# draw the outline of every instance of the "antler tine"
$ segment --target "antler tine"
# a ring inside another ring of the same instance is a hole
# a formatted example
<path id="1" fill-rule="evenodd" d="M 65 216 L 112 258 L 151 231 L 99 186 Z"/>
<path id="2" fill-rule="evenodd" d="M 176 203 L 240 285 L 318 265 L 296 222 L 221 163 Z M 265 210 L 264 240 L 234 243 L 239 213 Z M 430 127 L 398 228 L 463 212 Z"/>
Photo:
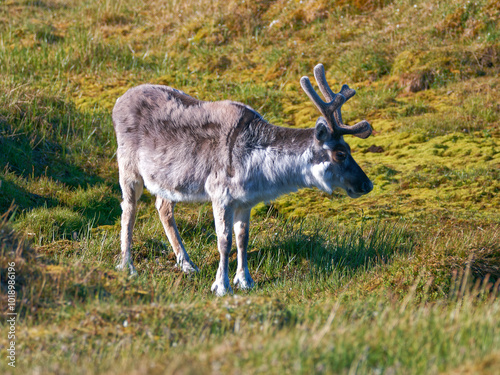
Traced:
<path id="1" fill-rule="evenodd" d="M 335 118 L 341 129 L 342 134 L 351 134 L 364 139 L 370 136 L 372 132 L 371 125 L 365 120 L 362 121 L 352 126 L 347 126 L 343 123 L 340 108 L 334 113 Z M 356 94 L 356 90 L 349 88 L 348 84 L 344 84 L 341 89 L 339 93 L 345 97 L 347 101 Z"/>
<path id="2" fill-rule="evenodd" d="M 333 93 L 328 84 L 326 79 L 325 70 L 323 64 L 319 64 L 315 66 L 314 71 L 314 75 L 317 83 L 321 92 L 327 101 L 328 102 L 329 102 L 333 101 L 337 94 Z M 348 98 L 344 96 L 347 100 Z"/>
<path id="3" fill-rule="evenodd" d="M 353 97 L 355 94 L 356 96 L 356 90 L 352 89 L 347 85 L 342 85 L 342 87 L 340 90 L 339 94 L 341 94 L 345 96 L 345 100 L 347 101 Z"/>
<path id="4" fill-rule="evenodd" d="M 364 139 L 370 136 L 372 132 L 372 129 L 370 124 L 365 120 L 362 121 L 352 126 L 346 126 L 342 124 L 340 127 L 341 134 L 349 134 Z"/>
<path id="5" fill-rule="evenodd" d="M 343 95 L 346 99 L 346 101 L 348 100 L 356 94 L 356 92 L 354 89 L 348 88 L 350 87 L 346 84 L 344 84 L 341 89 L 339 93 Z"/>
<path id="6" fill-rule="evenodd" d="M 314 71 L 314 75 L 320 89 L 323 95 L 328 102 L 334 102 L 337 97 L 342 96 L 346 99 L 344 101 L 340 106 L 330 109 L 333 116 L 332 122 L 334 122 L 333 126 L 339 134 L 345 134 L 343 128 L 345 127 L 342 121 L 341 111 L 341 105 L 350 98 L 355 94 L 355 90 L 350 89 L 347 85 L 343 85 L 341 90 L 338 94 L 333 92 L 329 86 L 326 77 L 324 66 L 320 63 L 315 66 Z M 327 108 L 331 105 L 326 104 Z"/>
<path id="7" fill-rule="evenodd" d="M 308 77 L 307 76 L 303 76 L 300 80 L 301 87 L 308 96 L 312 102 L 313 102 L 323 115 L 325 104 L 313 88 L 311 83 Z"/>
<path id="8" fill-rule="evenodd" d="M 364 139 L 370 136 L 372 132 L 372 128 L 368 122 L 364 120 L 352 126 L 346 126 L 343 122 L 340 107 L 334 115 L 338 124 L 341 129 L 342 134 L 350 134 Z M 345 97 L 347 101 L 356 94 L 356 90 L 349 88 L 348 84 L 344 84 L 341 89 L 339 93 Z"/>
<path id="9" fill-rule="evenodd" d="M 336 130 L 337 126 L 333 117 L 333 113 L 339 108 L 340 108 L 345 101 L 344 95 L 336 95 L 330 103 L 325 103 L 320 97 L 314 89 L 308 77 L 307 76 L 303 76 L 300 81 L 301 86 L 304 91 L 319 110 L 322 115 L 326 118 L 328 123 L 332 126 L 332 130 Z"/>
<path id="10" fill-rule="evenodd" d="M 349 88 L 348 84 L 344 84 L 341 89 L 339 93 L 339 94 L 343 95 L 346 99 L 346 101 L 348 100 L 356 94 L 356 90 Z M 339 107 L 335 115 L 338 122 L 341 127 L 345 126 L 343 123 L 342 118 L 341 111 Z"/>

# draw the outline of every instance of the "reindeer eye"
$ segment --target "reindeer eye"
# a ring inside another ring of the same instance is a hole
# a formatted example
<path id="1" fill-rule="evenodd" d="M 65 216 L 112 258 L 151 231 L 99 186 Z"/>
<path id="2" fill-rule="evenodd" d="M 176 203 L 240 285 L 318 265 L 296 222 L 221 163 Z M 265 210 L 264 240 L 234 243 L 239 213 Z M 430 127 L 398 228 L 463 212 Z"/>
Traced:
<path id="1" fill-rule="evenodd" d="M 337 151 L 336 154 L 337 159 L 339 159 L 341 161 L 345 160 L 347 156 L 347 154 L 345 152 L 341 151 Z"/>

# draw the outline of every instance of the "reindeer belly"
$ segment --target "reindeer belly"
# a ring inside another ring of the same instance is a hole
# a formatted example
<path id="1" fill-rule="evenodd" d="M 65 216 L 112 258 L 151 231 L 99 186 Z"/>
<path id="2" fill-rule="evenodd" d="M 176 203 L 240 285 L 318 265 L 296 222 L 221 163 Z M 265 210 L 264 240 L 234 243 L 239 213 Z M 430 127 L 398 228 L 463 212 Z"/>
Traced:
<path id="1" fill-rule="evenodd" d="M 205 183 L 207 176 L 206 171 L 198 165 L 191 164 L 180 156 L 161 159 L 143 154 L 140 158 L 138 165 L 140 173 L 146 187 L 152 194 L 174 202 L 187 201 L 206 201 L 210 199 L 205 189 Z"/>

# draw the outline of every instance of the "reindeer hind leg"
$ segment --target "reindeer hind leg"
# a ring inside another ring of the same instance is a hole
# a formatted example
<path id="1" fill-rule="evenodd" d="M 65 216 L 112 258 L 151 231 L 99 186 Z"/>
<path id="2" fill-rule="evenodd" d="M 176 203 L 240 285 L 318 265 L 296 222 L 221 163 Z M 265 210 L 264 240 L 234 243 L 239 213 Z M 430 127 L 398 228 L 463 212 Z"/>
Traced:
<path id="1" fill-rule="evenodd" d="M 168 239 L 172 247 L 177 259 L 177 266 L 185 273 L 199 272 L 197 266 L 190 260 L 189 256 L 184 247 L 174 219 L 174 212 L 175 202 L 164 199 L 158 196 L 156 199 L 156 206 L 163 226 Z"/>
<path id="2" fill-rule="evenodd" d="M 127 180 L 124 178 L 120 178 L 120 185 L 121 187 L 123 200 L 121 204 L 122 211 L 121 222 L 121 261 L 116 268 L 119 270 L 126 270 L 128 269 L 131 275 L 135 275 L 137 273 L 133 264 L 131 255 L 132 235 L 137 209 L 137 202 L 142 194 L 143 188 L 143 182 L 141 176 L 136 176 L 138 177 L 131 180 Z"/>

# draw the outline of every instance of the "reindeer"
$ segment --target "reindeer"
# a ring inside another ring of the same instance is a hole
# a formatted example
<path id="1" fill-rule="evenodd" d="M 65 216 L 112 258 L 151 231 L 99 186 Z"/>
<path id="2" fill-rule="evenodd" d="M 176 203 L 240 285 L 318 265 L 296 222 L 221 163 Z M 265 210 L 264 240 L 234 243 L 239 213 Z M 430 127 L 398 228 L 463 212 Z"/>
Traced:
<path id="1" fill-rule="evenodd" d="M 178 90 L 166 86 L 145 84 L 130 89 L 116 101 L 112 116 L 118 144 L 117 157 L 119 169 L 119 180 L 123 197 L 121 223 L 121 261 L 117 268 L 136 274 L 131 257 L 131 244 L 137 204 L 145 186 L 156 198 L 156 206 L 166 234 L 176 256 L 178 268 L 187 273 L 199 271 L 184 247 L 174 219 L 174 204 L 183 201 L 212 201 L 220 262 L 216 277 L 211 287 L 212 292 L 219 296 L 232 292 L 228 272 L 229 255 L 232 245 L 232 229 L 235 233 L 237 250 L 237 271 L 232 283 L 242 290 L 255 286 L 247 266 L 247 252 L 251 208 L 259 202 L 271 200 L 281 195 L 305 187 L 316 187 L 330 194 L 336 186 L 344 189 L 351 198 L 357 198 L 372 191 L 373 184 L 351 156 L 350 147 L 343 139 L 343 135 L 352 135 L 362 138 L 368 137 L 372 131 L 368 122 L 363 121 L 349 127 L 342 123 L 341 106 L 356 93 L 345 84 L 338 93 L 334 93 L 327 84 L 323 64 L 318 64 L 313 71 L 326 103 L 315 92 L 308 77 L 302 77 L 300 81 L 302 88 L 323 115 L 317 119 L 315 128 L 297 129 L 278 127 L 267 122 L 251 107 L 232 101 L 207 102 L 198 100 Z"/>

